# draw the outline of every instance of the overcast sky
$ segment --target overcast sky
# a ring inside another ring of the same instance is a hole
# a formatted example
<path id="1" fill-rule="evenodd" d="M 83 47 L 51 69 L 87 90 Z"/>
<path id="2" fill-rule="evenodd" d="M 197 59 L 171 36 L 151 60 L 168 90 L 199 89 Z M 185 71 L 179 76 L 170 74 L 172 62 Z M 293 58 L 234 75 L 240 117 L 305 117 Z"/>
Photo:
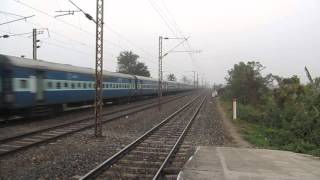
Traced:
<path id="1" fill-rule="evenodd" d="M 164 58 L 164 68 L 165 74 L 174 73 L 180 78 L 184 74 L 191 78 L 193 70 L 198 72 L 211 83 L 223 83 L 228 70 L 236 63 L 240 61 L 259 61 L 267 67 L 263 72 L 286 76 L 297 75 L 306 81 L 304 66 L 308 67 L 313 76 L 320 76 L 320 0 L 314 0 L 186 0 L 105 0 L 104 63 L 105 70 L 116 71 L 116 58 L 122 50 L 130 50 L 139 55 L 142 62 L 146 63 L 150 70 L 153 77 L 157 77 L 158 35 L 170 37 L 184 36 L 190 37 L 189 42 L 176 50 L 201 50 L 201 53 L 192 54 L 191 56 L 187 53 L 172 53 Z M 24 16 L 34 15 L 36 16 L 25 21 L 16 22 L 0 26 L 0 35 L 31 32 L 33 28 L 49 28 L 50 36 L 46 33 L 39 35 L 41 42 L 41 47 L 38 51 L 38 58 L 44 60 L 87 67 L 94 67 L 95 57 L 95 25 L 80 13 L 54 18 L 57 10 L 71 10 L 75 9 L 68 0 L 1 0 L 0 13 L 0 24 L 20 17 L 5 13 L 11 13 Z M 23 55 L 32 58 L 32 40 L 29 35 L 12 37 L 7 39 L 0 38 L 0 53 L 17 56 Z M 95 17 L 95 0 L 73 0 L 77 5 L 90 14 Z M 163 44 L 164 52 L 170 49 L 180 42 L 179 40 L 165 40 Z"/>

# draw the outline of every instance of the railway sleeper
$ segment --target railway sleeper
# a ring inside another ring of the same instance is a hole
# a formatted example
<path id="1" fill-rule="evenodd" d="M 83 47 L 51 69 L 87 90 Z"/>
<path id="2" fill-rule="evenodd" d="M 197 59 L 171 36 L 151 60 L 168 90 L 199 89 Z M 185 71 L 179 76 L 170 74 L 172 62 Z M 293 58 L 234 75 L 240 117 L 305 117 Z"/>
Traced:
<path id="1" fill-rule="evenodd" d="M 142 176 L 140 173 L 140 175 L 129 173 L 125 173 L 120 171 L 120 172 L 107 171 L 103 173 L 104 174 L 95 179 L 98 180 L 103 180 L 107 179 L 114 180 L 124 179 L 125 180 L 149 180 L 153 178 L 153 175 L 143 174 Z"/>
<path id="2" fill-rule="evenodd" d="M 174 145 L 176 141 L 177 140 L 172 139 L 164 140 L 165 141 L 157 140 L 150 140 L 149 139 L 145 140 L 146 143 L 153 144 L 163 144 Z"/>
<path id="3" fill-rule="evenodd" d="M 140 161 L 124 160 L 120 160 L 117 164 L 128 166 L 135 166 L 135 167 L 139 166 L 143 166 L 148 165 L 150 167 L 154 168 L 158 168 L 163 164 L 160 162 L 146 161 L 140 160 Z"/>
<path id="4" fill-rule="evenodd" d="M 58 133 L 46 132 L 48 133 L 44 133 L 41 135 L 52 136 L 57 136 L 61 134 L 62 133 Z"/>
<path id="5" fill-rule="evenodd" d="M 181 135 L 176 134 L 174 135 L 165 135 L 167 136 L 159 135 L 152 135 L 147 139 L 165 139 L 163 140 L 167 139 L 172 138 L 177 138 Z"/>
<path id="6" fill-rule="evenodd" d="M 55 131 L 50 131 L 51 133 L 62 134 L 67 133 L 69 131 L 59 130 L 53 130 Z"/>
<path id="7" fill-rule="evenodd" d="M 178 175 L 164 175 L 163 180 L 177 180 L 178 179 Z"/>
<path id="8" fill-rule="evenodd" d="M 3 152 L 7 152 L 9 150 L 0 148 L 0 155 L 2 151 Z"/>
<path id="9" fill-rule="evenodd" d="M 153 148 L 172 148 L 173 145 L 171 145 L 160 143 L 156 144 L 152 143 L 143 142 L 139 145 L 144 146 L 145 146 Z M 183 144 L 178 148 L 182 149 L 186 148 L 190 148 L 192 146 Z"/>
<path id="10" fill-rule="evenodd" d="M 146 147 L 148 148 L 140 147 L 136 147 L 136 150 L 140 151 L 153 152 L 169 152 L 170 150 L 170 148 L 168 147 L 157 148 L 155 147 Z M 189 151 L 186 149 L 181 149 L 181 151 Z"/>
<path id="11" fill-rule="evenodd" d="M 144 167 L 140 167 L 126 166 L 117 164 L 113 166 L 110 170 L 115 171 L 119 171 L 124 173 L 139 174 L 156 174 L 156 173 L 158 170 L 158 168 L 152 168 L 147 165 L 143 166 Z"/>
<path id="12" fill-rule="evenodd" d="M 163 155 L 153 156 L 146 156 L 148 155 L 138 157 L 135 155 L 129 154 L 124 157 L 125 159 L 126 160 L 137 161 L 135 160 L 140 161 L 142 160 L 147 161 L 165 161 L 163 160 L 167 157 Z"/>
<path id="13" fill-rule="evenodd" d="M 41 141 L 41 139 L 35 138 L 23 138 L 19 140 L 21 141 L 32 142 L 30 143 Z"/>
<path id="14" fill-rule="evenodd" d="M 169 167 L 165 167 L 163 170 L 163 173 L 166 174 L 176 175 L 180 172 L 181 168 L 180 167 L 176 167 L 170 166 Z"/>
<path id="15" fill-rule="evenodd" d="M 129 153 L 131 154 L 142 157 L 147 155 L 148 156 L 158 156 L 156 155 L 160 156 L 164 156 L 168 155 L 169 151 L 163 152 L 153 152 L 142 150 L 144 151 L 134 150 Z"/>
<path id="16" fill-rule="evenodd" d="M 19 144 L 30 144 L 34 142 L 27 141 L 17 140 L 12 143 Z"/>
<path id="17" fill-rule="evenodd" d="M 180 161 L 170 160 L 168 163 L 167 167 L 169 167 L 182 168 L 185 164 L 187 161 Z"/>
<path id="18" fill-rule="evenodd" d="M 20 148 L 21 146 L 14 144 L 2 144 L 0 147 L 0 148 L 9 149 L 10 148 L 11 149 Z"/>

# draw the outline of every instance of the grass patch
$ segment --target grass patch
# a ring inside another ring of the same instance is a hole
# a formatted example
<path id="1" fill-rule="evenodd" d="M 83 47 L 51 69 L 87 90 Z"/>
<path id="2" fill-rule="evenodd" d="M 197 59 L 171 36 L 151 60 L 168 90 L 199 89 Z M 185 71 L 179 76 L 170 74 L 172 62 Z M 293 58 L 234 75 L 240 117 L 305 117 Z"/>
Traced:
<path id="1" fill-rule="evenodd" d="M 287 130 L 271 128 L 263 125 L 258 122 L 253 122 L 246 119 L 242 119 L 238 119 L 231 122 L 236 126 L 243 138 L 251 144 L 259 148 L 291 151 L 299 153 L 303 153 L 312 155 L 320 157 L 320 148 L 313 144 L 309 144 L 302 139 L 297 139 L 290 133 L 293 133 Z M 222 107 L 225 111 L 227 118 L 232 119 L 232 103 L 221 100 L 220 103 Z M 245 111 L 245 108 L 241 109 Z"/>
<path id="2" fill-rule="evenodd" d="M 235 120 L 232 121 L 232 122 L 237 128 L 244 139 L 250 143 L 258 147 L 264 148 L 268 148 L 269 147 L 269 143 L 268 140 L 265 135 L 264 130 L 265 132 L 264 127 L 263 127 L 258 124 L 252 123 L 239 119 Z M 222 107 L 225 111 L 227 118 L 232 119 L 232 103 L 230 102 L 224 101 L 220 101 L 220 103 Z"/>

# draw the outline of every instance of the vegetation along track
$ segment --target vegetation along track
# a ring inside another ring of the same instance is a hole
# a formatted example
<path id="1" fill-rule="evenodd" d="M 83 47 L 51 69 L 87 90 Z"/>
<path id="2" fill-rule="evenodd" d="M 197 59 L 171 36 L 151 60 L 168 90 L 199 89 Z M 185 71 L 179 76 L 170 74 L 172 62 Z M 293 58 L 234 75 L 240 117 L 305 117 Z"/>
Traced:
<path id="1" fill-rule="evenodd" d="M 3 139 L 0 140 L 0 157 L 6 155 L 37 145 L 57 139 L 76 132 L 90 128 L 94 126 L 92 119 L 95 117 L 90 116 L 88 117 L 82 118 L 74 121 L 34 131 Z M 154 107 L 158 105 L 157 101 L 150 103 L 146 103 L 134 106 L 127 107 L 110 112 L 104 113 L 103 116 L 107 116 L 103 121 L 103 123 L 109 122 L 117 119 L 123 117 L 149 109 Z M 178 95 L 178 96 L 163 100 L 162 104 L 164 104 L 184 97 L 188 95 Z"/>
<path id="2" fill-rule="evenodd" d="M 96 179 L 164 179 L 176 179 L 177 174 L 171 175 L 166 173 L 165 168 L 169 166 L 173 159 L 178 160 L 179 158 L 177 153 L 179 150 L 179 155 L 191 147 L 191 145 L 185 144 L 181 145 L 184 137 L 186 134 L 193 121 L 199 112 L 206 98 L 200 95 L 186 104 L 181 108 L 166 118 L 161 122 L 124 148 L 82 177 L 81 180 Z M 203 97 L 203 99 L 199 98 Z"/>

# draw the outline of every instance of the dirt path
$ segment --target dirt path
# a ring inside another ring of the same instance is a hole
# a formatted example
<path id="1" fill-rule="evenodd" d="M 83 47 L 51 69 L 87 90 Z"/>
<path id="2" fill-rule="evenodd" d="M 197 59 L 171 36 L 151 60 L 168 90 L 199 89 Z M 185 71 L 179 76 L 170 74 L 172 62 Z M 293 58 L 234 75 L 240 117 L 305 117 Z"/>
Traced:
<path id="1" fill-rule="evenodd" d="M 251 144 L 244 140 L 240 134 L 237 129 L 234 125 L 229 118 L 227 118 L 225 113 L 222 107 L 221 107 L 219 98 L 216 98 L 215 100 L 217 104 L 217 106 L 216 107 L 220 115 L 226 130 L 229 132 L 229 136 L 228 137 L 231 142 L 230 144 L 226 144 L 226 146 L 232 146 L 248 148 L 249 147 L 253 147 Z"/>

